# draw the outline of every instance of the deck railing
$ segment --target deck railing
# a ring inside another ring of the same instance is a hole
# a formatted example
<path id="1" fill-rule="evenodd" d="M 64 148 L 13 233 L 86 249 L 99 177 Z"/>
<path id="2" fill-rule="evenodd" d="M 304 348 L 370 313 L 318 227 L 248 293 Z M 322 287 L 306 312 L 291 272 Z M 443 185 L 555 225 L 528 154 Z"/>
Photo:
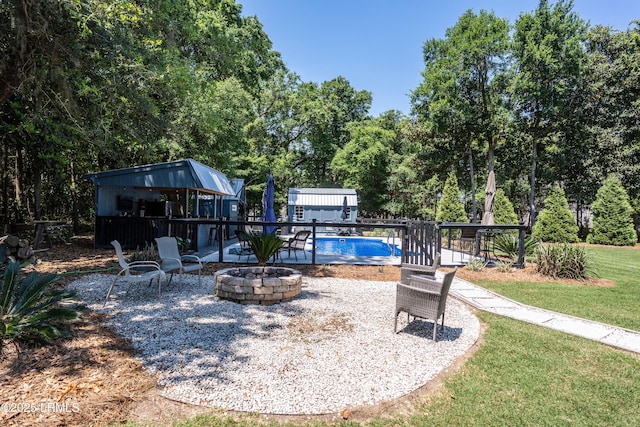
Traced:
<path id="1" fill-rule="evenodd" d="M 109 248 L 111 240 L 118 240 L 125 249 L 143 248 L 147 244 L 153 243 L 155 238 L 168 235 L 189 239 L 194 250 L 203 245 L 198 240 L 202 235 L 197 228 L 205 224 L 209 229 L 207 246 L 214 244 L 217 248 L 219 262 L 225 262 L 225 245 L 233 235 L 233 230 L 240 228 L 261 229 L 265 226 L 274 226 L 287 235 L 303 229 L 311 230 L 311 242 L 315 242 L 317 235 L 324 232 L 329 228 L 346 234 L 359 235 L 379 229 L 378 235 L 383 239 L 391 232 L 400 239 L 402 252 L 401 261 L 405 263 L 424 265 L 431 265 L 435 255 L 445 249 L 464 252 L 464 248 L 456 248 L 456 236 L 462 234 L 463 230 L 472 230 L 480 242 L 467 252 L 469 256 L 487 255 L 486 249 L 481 246 L 487 238 L 506 231 L 518 232 L 520 243 L 520 254 L 514 266 L 520 267 L 524 266 L 524 237 L 525 227 L 521 225 L 500 225 L 488 226 L 477 224 L 453 223 L 439 223 L 432 221 L 368 219 L 362 222 L 350 223 L 320 222 L 278 222 L 240 221 L 200 218 L 186 218 L 104 217 L 96 217 L 95 247 Z M 316 245 L 312 244 L 311 264 L 316 265 Z M 443 266 L 448 262 L 441 260 Z"/>

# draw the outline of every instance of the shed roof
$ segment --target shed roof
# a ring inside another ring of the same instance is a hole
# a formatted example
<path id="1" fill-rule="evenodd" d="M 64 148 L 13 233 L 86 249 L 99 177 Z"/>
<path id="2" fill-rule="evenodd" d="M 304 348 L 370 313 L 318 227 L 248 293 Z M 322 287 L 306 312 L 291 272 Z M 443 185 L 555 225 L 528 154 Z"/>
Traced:
<path id="1" fill-rule="evenodd" d="M 205 193 L 223 195 L 235 195 L 234 191 L 225 174 L 209 167 L 192 159 L 185 159 L 176 161 L 124 168 L 100 172 L 83 174 L 83 178 L 88 180 L 99 186 L 128 186 L 141 188 L 170 189 L 180 188 L 197 190 Z"/>
<path id="2" fill-rule="evenodd" d="M 289 188 L 288 205 L 309 206 L 337 206 L 342 207 L 345 195 L 347 198 L 347 204 L 351 207 L 357 207 L 358 203 L 356 189 L 322 188 Z"/>

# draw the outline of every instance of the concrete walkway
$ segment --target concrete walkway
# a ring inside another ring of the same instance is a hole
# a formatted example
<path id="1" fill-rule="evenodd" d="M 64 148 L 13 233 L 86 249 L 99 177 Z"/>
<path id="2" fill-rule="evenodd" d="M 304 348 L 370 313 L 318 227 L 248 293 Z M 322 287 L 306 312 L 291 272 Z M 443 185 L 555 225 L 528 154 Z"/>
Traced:
<path id="1" fill-rule="evenodd" d="M 640 332 L 575 317 L 525 305 L 509 299 L 466 281 L 456 278 L 452 284 L 450 294 L 474 307 L 484 311 L 539 325 L 599 342 L 633 352 L 640 353 Z"/>

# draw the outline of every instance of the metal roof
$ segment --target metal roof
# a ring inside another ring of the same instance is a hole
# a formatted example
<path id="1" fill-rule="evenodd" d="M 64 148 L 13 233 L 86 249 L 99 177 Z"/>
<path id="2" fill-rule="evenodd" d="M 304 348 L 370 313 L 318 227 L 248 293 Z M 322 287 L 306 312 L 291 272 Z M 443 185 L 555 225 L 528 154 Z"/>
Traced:
<path id="1" fill-rule="evenodd" d="M 231 199 L 242 198 L 243 196 L 242 192 L 244 188 L 244 182 L 245 180 L 241 178 L 233 178 L 232 180 L 231 178 L 231 183 L 233 191 L 233 195 L 231 196 L 225 196 L 222 198 L 227 199 Z"/>
<path id="2" fill-rule="evenodd" d="M 358 203 L 356 190 L 352 189 L 326 188 L 289 188 L 288 205 L 309 206 L 337 206 L 342 207 L 345 195 L 347 198 L 347 204 L 351 207 L 357 207 Z"/>
<path id="3" fill-rule="evenodd" d="M 176 161 L 139 166 L 93 173 L 84 174 L 83 178 L 88 180 L 99 186 L 128 186 L 142 188 L 168 189 L 170 188 L 191 189 L 211 194 L 226 195 L 235 195 L 234 191 L 225 174 L 209 167 L 192 159 L 185 159 Z"/>

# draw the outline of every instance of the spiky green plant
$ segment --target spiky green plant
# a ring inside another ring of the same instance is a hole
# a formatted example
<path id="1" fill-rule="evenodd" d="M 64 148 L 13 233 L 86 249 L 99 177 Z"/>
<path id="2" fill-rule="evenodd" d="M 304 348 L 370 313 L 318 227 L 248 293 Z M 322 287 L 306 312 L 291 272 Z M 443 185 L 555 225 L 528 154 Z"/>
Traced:
<path id="1" fill-rule="evenodd" d="M 176 239 L 179 251 L 180 252 L 185 252 L 190 251 L 192 242 L 191 239 L 179 237 L 177 235 Z"/>
<path id="2" fill-rule="evenodd" d="M 251 232 L 247 234 L 247 239 L 251 247 L 254 254 L 258 260 L 258 265 L 265 266 L 268 260 L 272 257 L 281 249 L 284 243 L 279 237 L 273 234 L 268 234 L 260 232 Z"/>
<path id="3" fill-rule="evenodd" d="M 153 243 L 150 244 L 146 242 L 144 247 L 141 251 L 138 246 L 137 250 L 132 253 L 129 259 L 131 262 L 140 261 L 156 261 L 158 258 L 155 246 Z"/>
<path id="4" fill-rule="evenodd" d="M 501 261 L 496 261 L 495 266 L 496 270 L 503 273 L 508 273 L 512 271 L 513 267 L 513 263 L 509 262 Z"/>
<path id="5" fill-rule="evenodd" d="M 471 271 L 479 272 L 483 270 L 488 264 L 488 263 L 478 258 L 473 258 L 467 263 L 466 268 Z"/>
<path id="6" fill-rule="evenodd" d="M 519 247 L 519 236 L 517 235 L 506 233 L 508 234 L 501 234 L 496 236 L 494 240 L 494 252 L 497 254 L 506 256 L 514 260 L 518 259 Z M 530 236 L 526 236 L 524 240 L 525 257 L 532 257 L 538 244 L 538 240 Z"/>
<path id="7" fill-rule="evenodd" d="M 24 276 L 19 273 L 22 266 L 19 262 L 12 261 L 7 266 L 6 270 L 0 273 L 0 351 L 5 344 L 31 341 L 50 343 L 57 338 L 69 336 L 71 331 L 67 322 L 79 319 L 84 309 L 78 305 L 74 303 L 74 293 L 61 289 L 55 289 L 51 286 L 61 277 L 55 274 L 42 274 L 33 272 Z"/>
<path id="8" fill-rule="evenodd" d="M 535 252 L 536 258 L 537 271 L 541 274 L 555 278 L 563 278 L 583 280 L 590 276 L 594 276 L 595 272 L 592 267 L 592 263 L 586 251 L 583 247 L 566 244 L 540 244 Z"/>

